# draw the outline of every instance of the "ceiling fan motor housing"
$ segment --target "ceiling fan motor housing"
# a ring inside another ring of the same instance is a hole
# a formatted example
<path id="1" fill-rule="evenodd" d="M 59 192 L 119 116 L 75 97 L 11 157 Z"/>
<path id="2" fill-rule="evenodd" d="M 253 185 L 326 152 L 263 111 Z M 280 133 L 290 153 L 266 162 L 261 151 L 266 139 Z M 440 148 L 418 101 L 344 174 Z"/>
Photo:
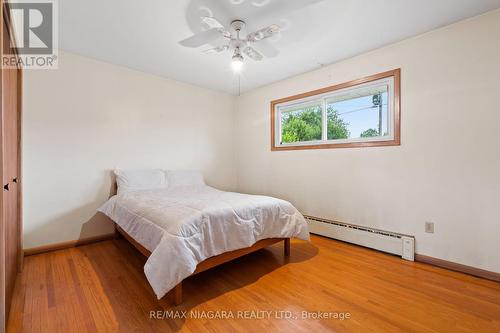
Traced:
<path id="1" fill-rule="evenodd" d="M 243 49 L 247 44 L 245 40 L 240 38 L 239 34 L 241 30 L 245 27 L 245 22 L 241 20 L 233 20 L 231 23 L 231 28 L 235 30 L 236 32 L 236 36 L 231 38 L 230 42 L 229 43 L 230 48 L 237 50 L 239 49 Z"/>
<path id="2" fill-rule="evenodd" d="M 231 23 L 231 28 L 238 32 L 242 30 L 245 27 L 246 23 L 244 21 L 240 20 L 233 20 Z"/>

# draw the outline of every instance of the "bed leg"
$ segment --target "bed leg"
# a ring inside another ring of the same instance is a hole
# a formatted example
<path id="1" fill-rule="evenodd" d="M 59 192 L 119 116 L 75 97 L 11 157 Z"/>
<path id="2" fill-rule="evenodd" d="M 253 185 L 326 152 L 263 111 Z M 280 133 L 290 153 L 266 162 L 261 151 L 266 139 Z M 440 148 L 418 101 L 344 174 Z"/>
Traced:
<path id="1" fill-rule="evenodd" d="M 289 257 L 290 255 L 290 238 L 286 238 L 284 241 L 284 255 L 285 257 Z"/>
<path id="2" fill-rule="evenodd" d="M 182 302 L 182 281 L 175 286 L 173 291 L 174 303 L 177 306 L 181 304 Z"/>

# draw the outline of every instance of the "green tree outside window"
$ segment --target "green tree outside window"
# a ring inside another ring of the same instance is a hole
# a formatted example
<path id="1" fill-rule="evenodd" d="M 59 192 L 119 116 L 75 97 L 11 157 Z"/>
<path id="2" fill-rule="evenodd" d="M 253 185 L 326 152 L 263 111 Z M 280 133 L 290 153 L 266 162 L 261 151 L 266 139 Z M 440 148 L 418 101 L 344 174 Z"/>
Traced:
<path id="1" fill-rule="evenodd" d="M 310 141 L 321 140 L 322 136 L 322 108 L 319 106 L 312 106 L 300 110 L 288 112 L 282 114 L 282 143 L 289 143 Z M 339 117 L 338 112 L 331 107 L 328 107 L 327 112 L 327 132 L 328 139 L 344 139 L 349 138 L 350 133 L 347 127 L 349 124 Z"/>

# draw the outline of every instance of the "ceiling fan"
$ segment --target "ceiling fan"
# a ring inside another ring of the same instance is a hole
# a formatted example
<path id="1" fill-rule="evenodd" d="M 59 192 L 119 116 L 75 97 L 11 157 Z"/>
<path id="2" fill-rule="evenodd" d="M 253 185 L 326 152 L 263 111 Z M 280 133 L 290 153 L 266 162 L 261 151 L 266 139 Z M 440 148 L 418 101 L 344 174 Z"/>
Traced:
<path id="1" fill-rule="evenodd" d="M 202 21 L 209 29 L 181 41 L 178 43 L 184 46 L 193 48 L 203 46 L 201 45 L 209 44 L 222 37 L 226 41 L 222 45 L 203 51 L 207 54 L 212 53 L 219 53 L 228 50 L 233 51 L 232 63 L 232 67 L 234 71 L 238 72 L 242 70 L 244 59 L 243 54 L 255 61 L 261 61 L 265 56 L 270 57 L 275 57 L 279 52 L 274 48 L 262 43 L 259 48 L 260 51 L 256 50 L 252 45 L 280 33 L 280 28 L 276 23 L 253 32 L 244 37 L 240 36 L 241 31 L 243 30 L 246 24 L 243 20 L 233 20 L 230 25 L 229 29 L 225 28 L 215 17 L 201 17 Z M 232 34 L 231 30 L 235 31 Z"/>

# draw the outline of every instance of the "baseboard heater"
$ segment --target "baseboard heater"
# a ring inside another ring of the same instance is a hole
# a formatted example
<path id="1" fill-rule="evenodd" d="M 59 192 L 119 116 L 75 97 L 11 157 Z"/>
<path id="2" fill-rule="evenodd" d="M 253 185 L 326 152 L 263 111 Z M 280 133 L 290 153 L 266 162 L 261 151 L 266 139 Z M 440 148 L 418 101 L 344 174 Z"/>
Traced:
<path id="1" fill-rule="evenodd" d="M 304 215 L 309 224 L 311 233 L 320 235 L 339 240 L 374 249 L 388 253 L 400 256 L 404 259 L 414 261 L 415 246 L 415 240 L 413 236 L 405 235 L 362 226 L 339 222 L 327 219 Z"/>

